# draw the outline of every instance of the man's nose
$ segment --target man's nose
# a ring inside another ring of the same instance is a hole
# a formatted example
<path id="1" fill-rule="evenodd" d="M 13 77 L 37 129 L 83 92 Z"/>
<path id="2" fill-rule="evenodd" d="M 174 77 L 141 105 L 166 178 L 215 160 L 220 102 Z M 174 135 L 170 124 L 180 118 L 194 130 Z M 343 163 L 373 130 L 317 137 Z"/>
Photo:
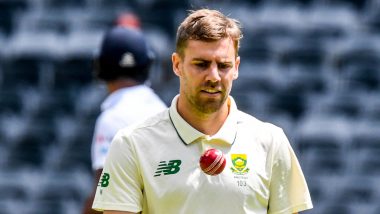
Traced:
<path id="1" fill-rule="evenodd" d="M 221 80 L 221 79 L 218 67 L 216 63 L 212 63 L 210 66 L 207 76 L 207 80 L 212 82 L 216 82 Z"/>

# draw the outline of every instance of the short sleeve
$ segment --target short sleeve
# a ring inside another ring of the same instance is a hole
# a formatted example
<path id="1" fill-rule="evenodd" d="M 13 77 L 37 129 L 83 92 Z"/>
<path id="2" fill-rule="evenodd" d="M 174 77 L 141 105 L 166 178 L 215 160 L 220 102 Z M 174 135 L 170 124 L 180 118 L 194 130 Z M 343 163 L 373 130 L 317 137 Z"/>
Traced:
<path id="1" fill-rule="evenodd" d="M 269 214 L 288 214 L 310 209 L 313 207 L 309 191 L 301 167 L 293 150 L 288 140 L 283 131 L 280 128 L 274 137 L 275 145 L 273 154 L 272 171 L 270 185 Z"/>
<path id="2" fill-rule="evenodd" d="M 104 168 L 98 186 L 93 204 L 93 208 L 97 210 L 112 210 L 136 212 L 140 212 L 142 208 L 143 195 L 142 190 L 142 180 L 139 172 L 140 172 L 138 165 L 136 161 L 133 147 L 124 135 L 123 131 L 119 131 L 115 136 L 111 144 L 109 153 L 106 159 Z"/>

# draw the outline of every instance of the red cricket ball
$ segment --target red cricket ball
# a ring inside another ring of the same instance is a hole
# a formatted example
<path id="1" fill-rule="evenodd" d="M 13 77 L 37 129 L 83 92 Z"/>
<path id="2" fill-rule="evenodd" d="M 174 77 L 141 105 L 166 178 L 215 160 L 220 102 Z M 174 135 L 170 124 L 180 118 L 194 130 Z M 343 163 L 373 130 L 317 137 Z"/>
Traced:
<path id="1" fill-rule="evenodd" d="M 226 159 L 224 154 L 220 150 L 211 148 L 205 151 L 200 158 L 199 162 L 200 166 L 200 167 L 204 173 L 214 176 L 220 174 L 224 169 L 226 165 Z"/>

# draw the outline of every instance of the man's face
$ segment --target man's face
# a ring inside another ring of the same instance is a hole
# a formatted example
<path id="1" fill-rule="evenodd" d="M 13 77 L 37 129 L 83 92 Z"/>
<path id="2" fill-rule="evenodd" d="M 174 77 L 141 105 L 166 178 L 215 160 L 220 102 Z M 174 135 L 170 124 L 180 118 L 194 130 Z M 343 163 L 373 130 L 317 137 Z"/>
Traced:
<path id="1" fill-rule="evenodd" d="M 222 107 L 229 95 L 232 87 L 232 83 L 238 76 L 238 67 L 240 62 L 240 58 L 235 56 L 235 51 L 232 39 L 228 38 L 225 38 L 221 40 L 212 42 L 207 42 L 195 40 L 189 40 L 187 46 L 184 51 L 183 59 L 175 52 L 172 57 L 174 71 L 180 79 L 180 94 L 185 100 L 185 104 L 197 110 L 198 112 L 208 114 L 218 111 Z"/>

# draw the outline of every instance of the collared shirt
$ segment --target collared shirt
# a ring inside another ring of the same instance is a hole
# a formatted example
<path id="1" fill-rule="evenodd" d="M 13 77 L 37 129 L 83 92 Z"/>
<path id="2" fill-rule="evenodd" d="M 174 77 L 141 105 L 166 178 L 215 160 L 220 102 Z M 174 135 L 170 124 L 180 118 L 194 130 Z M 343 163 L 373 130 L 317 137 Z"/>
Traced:
<path id="1" fill-rule="evenodd" d="M 312 208 L 310 196 L 301 168 L 293 151 L 285 135 L 281 129 L 271 124 L 263 122 L 238 110 L 232 97 L 229 98 L 230 105 L 230 112 L 224 124 L 214 136 L 208 136 L 195 129 L 180 116 L 177 111 L 178 96 L 173 99 L 170 109 L 157 115 L 138 125 L 124 129 L 118 132 L 112 144 L 99 184 L 93 206 L 96 210 L 115 210 L 146 213 L 185 214 L 219 213 L 288 214 Z M 227 162 L 225 169 L 221 174 L 214 176 L 207 175 L 199 168 L 199 159 L 202 153 L 209 148 L 215 148 L 221 150 L 225 155 Z"/>
<path id="2" fill-rule="evenodd" d="M 152 89 L 145 85 L 137 85 L 139 86 L 128 87 L 120 89 L 112 93 L 105 99 L 101 105 L 101 110 L 102 112 L 97 119 L 95 127 L 92 145 L 92 166 L 94 170 L 103 168 L 105 159 L 111 142 L 114 136 L 118 130 L 134 123 L 140 120 L 143 120 L 166 109 L 167 107 L 155 93 Z"/>
<path id="3" fill-rule="evenodd" d="M 172 122 L 179 135 L 185 144 L 189 144 L 195 141 L 199 138 L 203 138 L 207 140 L 215 139 L 219 139 L 227 143 L 232 144 L 236 138 L 237 126 L 237 120 L 236 115 L 237 109 L 236 105 L 234 101 L 230 102 L 233 98 L 228 99 L 229 105 L 230 113 L 227 118 L 220 130 L 213 136 L 209 136 L 202 133 L 194 128 L 189 124 L 181 117 L 177 111 L 176 106 L 176 102 L 177 98 L 173 100 L 172 106 L 169 110 L 169 115 Z"/>

